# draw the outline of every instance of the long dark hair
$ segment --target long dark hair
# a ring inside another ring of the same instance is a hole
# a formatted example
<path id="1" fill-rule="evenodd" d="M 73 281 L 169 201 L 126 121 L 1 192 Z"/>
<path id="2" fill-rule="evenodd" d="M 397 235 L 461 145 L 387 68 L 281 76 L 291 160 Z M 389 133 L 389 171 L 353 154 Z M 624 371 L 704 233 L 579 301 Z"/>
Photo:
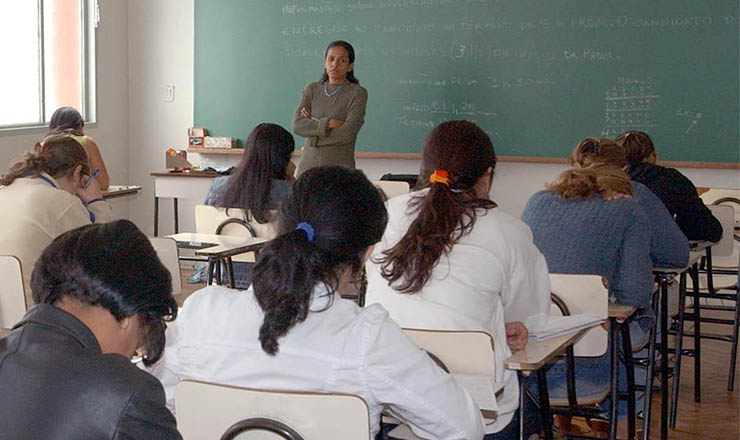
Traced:
<path id="1" fill-rule="evenodd" d="M 0 177 L 0 185 L 9 185 L 18 178 L 25 177 L 38 177 L 43 171 L 55 178 L 71 175 L 78 165 L 82 167 L 81 174 L 86 175 L 90 174 L 87 155 L 83 147 L 76 141 L 68 136 L 59 134 L 48 136 L 43 141 L 43 145 L 38 143 L 34 149 L 24 152 L 21 158 L 12 164 L 7 172 Z"/>
<path id="2" fill-rule="evenodd" d="M 118 220 L 110 223 L 94 224 L 74 229 L 59 236 L 46 248 L 36 263 L 31 276 L 31 288 L 34 301 L 40 303 L 53 304 L 63 296 L 67 295 L 89 305 L 104 307 L 118 320 L 138 314 L 143 330 L 144 364 L 150 366 L 160 358 L 165 346 L 165 321 L 174 320 L 177 315 L 177 305 L 172 295 L 171 275 L 161 262 L 147 237 L 129 220 Z"/>
<path id="3" fill-rule="evenodd" d="M 600 163 L 610 164 L 619 167 L 623 167 L 627 165 L 626 155 L 623 149 L 616 144 L 613 140 L 604 138 L 600 139 L 592 138 L 587 138 L 579 142 L 568 158 L 568 163 L 574 167 L 586 167 L 593 164 Z"/>
<path id="4" fill-rule="evenodd" d="M 330 42 L 325 51 L 324 59 L 326 59 L 329 49 L 336 47 L 342 47 L 347 51 L 349 59 L 350 64 L 353 64 L 355 61 L 355 52 L 353 46 L 349 43 L 345 41 L 341 40 Z M 359 84 L 359 80 L 355 77 L 354 72 L 354 66 L 353 69 L 347 73 L 346 80 L 351 83 Z M 320 82 L 325 82 L 329 80 L 328 75 L 325 69 L 319 81 Z"/>
<path id="5" fill-rule="evenodd" d="M 624 149 L 628 163 L 632 166 L 641 162 L 648 158 L 650 155 L 655 153 L 654 145 L 651 139 L 647 133 L 640 131 L 626 131 L 618 136 L 615 140 L 618 146 L 622 147 Z"/>
<path id="6" fill-rule="evenodd" d="M 81 136 L 84 124 L 84 120 L 79 112 L 74 107 L 59 107 L 52 115 L 49 124 L 49 132 L 53 132 L 70 131 Z"/>
<path id="7" fill-rule="evenodd" d="M 383 257 L 375 259 L 380 264 L 383 277 L 391 283 L 400 282 L 393 287 L 400 292 L 412 294 L 420 291 L 431 277 L 432 271 L 443 255 L 448 253 L 461 238 L 472 230 L 478 214 L 477 209 L 491 209 L 497 205 L 491 200 L 478 198 L 473 187 L 489 168 L 495 168 L 496 156 L 489 136 L 474 123 L 467 121 L 448 121 L 439 125 L 428 135 L 423 146 L 422 165 L 418 187 L 429 187 L 428 192 L 412 197 L 408 207 L 419 213 L 397 245 L 383 252 Z M 443 170 L 449 174 L 449 183 L 430 183 L 429 178 L 436 170 Z"/>
<path id="8" fill-rule="evenodd" d="M 264 313 L 264 320 L 260 329 L 259 338 L 264 352 L 273 355 L 278 352 L 278 338 L 286 334 L 295 325 L 306 319 L 315 286 L 323 282 L 333 294 L 341 276 L 348 268 L 357 275 L 362 269 L 363 256 L 368 247 L 380 240 L 387 222 L 387 213 L 380 193 L 361 171 L 337 166 L 311 168 L 299 177 L 289 195 L 281 204 L 279 220 L 279 234 L 261 253 L 253 271 L 252 279 L 255 296 Z M 304 229 L 296 229 L 299 224 Z"/>
<path id="9" fill-rule="evenodd" d="M 269 123 L 263 123 L 256 126 L 251 132 L 247 140 L 241 162 L 230 177 L 228 183 L 228 187 L 221 199 L 216 201 L 216 205 L 226 207 L 238 207 L 242 209 L 259 223 L 266 223 L 271 220 L 270 216 L 271 202 L 270 197 L 273 179 L 284 180 L 287 166 L 295 147 L 295 142 L 293 136 L 281 126 Z"/>

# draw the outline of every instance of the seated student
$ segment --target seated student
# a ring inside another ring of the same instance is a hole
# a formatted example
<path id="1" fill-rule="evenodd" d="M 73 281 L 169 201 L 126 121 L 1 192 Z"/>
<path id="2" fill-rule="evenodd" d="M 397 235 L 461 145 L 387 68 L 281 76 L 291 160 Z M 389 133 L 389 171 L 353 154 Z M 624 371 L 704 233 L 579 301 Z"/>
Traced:
<path id="1" fill-rule="evenodd" d="M 271 219 L 271 211 L 275 210 L 290 190 L 294 177 L 295 166 L 290 159 L 295 146 L 294 137 L 286 130 L 277 124 L 261 123 L 253 129 L 247 140 L 241 162 L 230 176 L 224 176 L 214 179 L 204 204 L 230 208 L 241 208 L 259 223 L 269 223 Z"/>
<path id="2" fill-rule="evenodd" d="M 33 295 L 39 305 L 31 309 L 6 338 L 0 340 L 0 437 L 18 439 L 180 439 L 175 420 L 165 406 L 165 396 L 160 383 L 151 375 L 132 364 L 131 359 L 138 348 L 142 347 L 144 364 L 149 365 L 157 361 L 164 347 L 165 322 L 174 319 L 177 313 L 177 305 L 172 295 L 170 274 L 159 260 L 148 239 L 128 220 L 121 220 L 107 224 L 83 226 L 59 236 L 44 251 L 33 270 L 32 283 Z"/>
<path id="3" fill-rule="evenodd" d="M 31 273 L 35 263 L 45 247 L 57 236 L 69 230 L 83 225 L 106 222 L 112 219 L 111 207 L 103 198 L 96 179 L 86 186 L 90 173 L 87 156 L 82 146 L 70 137 L 58 135 L 47 137 L 43 146 L 39 145 L 32 151 L 25 152 L 22 159 L 12 164 L 7 173 L 0 176 L 0 199 L 0 211 L 6 213 L 0 217 L 0 253 L 14 255 L 20 259 L 23 273 L 27 308 L 33 305 L 30 284 Z"/>
<path id="4" fill-rule="evenodd" d="M 566 170 L 544 191 L 537 192 L 528 200 L 521 219 L 529 225 L 534 236 L 534 242 L 544 255 L 551 273 L 592 274 L 600 275 L 607 280 L 610 300 L 644 309 L 647 316 L 629 327 L 633 345 L 637 346 L 647 341 L 647 330 L 652 322 L 650 311 L 651 294 L 653 290 L 652 263 L 650 256 L 650 226 L 648 218 L 638 203 L 631 198 L 607 199 L 615 194 L 632 195 L 632 187 L 627 174 L 616 166 L 596 163 L 586 167 Z M 597 395 L 610 387 L 609 350 L 604 356 L 596 358 L 575 358 L 576 390 L 579 397 Z M 547 372 L 549 396 L 562 397 L 566 395 L 566 378 L 565 365 L 561 361 Z M 619 405 L 619 418 L 626 418 L 626 406 Z M 622 367 L 620 383 L 625 385 L 626 375 Z M 626 428 L 626 423 L 619 422 L 619 430 Z"/>
<path id="5" fill-rule="evenodd" d="M 682 231 L 689 240 L 698 240 L 719 241 L 722 236 L 722 226 L 701 200 L 693 183 L 676 169 L 656 165 L 657 157 L 652 141 L 648 135 L 641 131 L 629 131 L 619 135 L 616 139 L 616 143 L 625 150 L 628 166 L 628 173 L 632 180 L 639 182 L 648 187 L 664 204 Z"/>
<path id="6" fill-rule="evenodd" d="M 52 115 L 49 125 L 49 130 L 50 134 L 64 134 L 76 140 L 85 150 L 89 160 L 89 164 L 92 170 L 98 169 L 99 173 L 96 179 L 101 190 L 107 190 L 111 181 L 98 146 L 93 138 L 84 134 L 83 130 L 84 126 L 84 120 L 78 111 L 71 107 L 59 107 Z"/>
<path id="7" fill-rule="evenodd" d="M 650 242 L 650 252 L 653 265 L 663 267 L 685 267 L 688 263 L 690 248 L 687 239 L 661 201 L 644 185 L 633 180 L 631 182 L 634 200 L 638 202 L 647 216 L 651 227 Z M 609 139 L 599 139 L 587 138 L 580 142 L 574 149 L 568 159 L 570 165 L 576 167 L 586 167 L 592 164 L 601 163 L 613 165 L 626 171 L 627 167 L 625 151 Z"/>
<path id="8" fill-rule="evenodd" d="M 440 439 L 480 439 L 483 435 L 482 415 L 469 395 L 406 336 L 380 305 L 362 308 L 338 295 L 361 274 L 363 264 L 386 227 L 387 215 L 380 194 L 361 172 L 341 167 L 319 167 L 310 169 L 300 176 L 279 209 L 279 236 L 262 249 L 253 274 L 253 284 L 246 293 L 218 286 L 209 286 L 191 295 L 186 301 L 178 319 L 167 331 L 167 346 L 162 360 L 154 366 L 153 372 L 164 384 L 170 407 L 174 402 L 173 389 L 179 380 L 192 379 L 265 389 L 352 393 L 361 396 L 368 405 L 372 436 L 378 432 L 381 411 L 385 410 L 407 423 L 420 437 Z"/>
<path id="9" fill-rule="evenodd" d="M 547 267 L 544 258 L 534 245 L 530 231 L 521 221 L 505 213 L 489 198 L 496 158 L 493 146 L 487 134 L 473 123 L 466 121 L 449 121 L 438 125 L 428 136 L 423 147 L 419 186 L 424 189 L 388 200 L 389 224 L 367 265 L 368 283 L 366 303 L 380 303 L 402 327 L 455 330 L 482 330 L 492 335 L 495 347 L 497 381 L 504 383 L 504 395 L 498 401 L 499 411 L 497 421 L 486 428 L 487 433 L 497 433 L 494 438 L 519 437 L 519 424 L 512 419 L 518 406 L 518 384 L 515 372 L 503 369 L 504 360 L 511 355 L 507 342 L 515 349 L 523 348 L 527 340 L 528 328 L 541 328 L 549 316 L 550 292 Z"/>

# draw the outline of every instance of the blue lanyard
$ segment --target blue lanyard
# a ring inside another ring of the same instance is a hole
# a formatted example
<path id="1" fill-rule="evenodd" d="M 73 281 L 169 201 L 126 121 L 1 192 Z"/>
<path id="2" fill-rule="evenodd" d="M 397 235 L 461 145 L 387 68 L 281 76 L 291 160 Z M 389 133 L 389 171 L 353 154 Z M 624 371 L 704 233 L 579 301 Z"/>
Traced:
<path id="1" fill-rule="evenodd" d="M 58 188 L 52 180 L 43 175 L 39 175 L 38 177 L 46 182 L 54 188 L 58 189 Z"/>

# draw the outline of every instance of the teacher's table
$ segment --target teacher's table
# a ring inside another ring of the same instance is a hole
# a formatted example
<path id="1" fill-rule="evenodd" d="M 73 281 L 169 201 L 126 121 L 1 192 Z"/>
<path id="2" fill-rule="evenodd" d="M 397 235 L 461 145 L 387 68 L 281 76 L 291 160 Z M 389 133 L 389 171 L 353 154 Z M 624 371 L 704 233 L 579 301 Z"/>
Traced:
<path id="1" fill-rule="evenodd" d="M 207 194 L 211 184 L 212 179 L 221 175 L 215 172 L 195 171 L 191 170 L 180 172 L 157 172 L 151 173 L 155 181 L 154 212 L 154 236 L 158 236 L 159 202 L 159 197 L 168 197 L 173 198 L 174 214 L 174 231 L 177 235 L 179 231 L 178 214 L 178 198 L 203 200 Z"/>

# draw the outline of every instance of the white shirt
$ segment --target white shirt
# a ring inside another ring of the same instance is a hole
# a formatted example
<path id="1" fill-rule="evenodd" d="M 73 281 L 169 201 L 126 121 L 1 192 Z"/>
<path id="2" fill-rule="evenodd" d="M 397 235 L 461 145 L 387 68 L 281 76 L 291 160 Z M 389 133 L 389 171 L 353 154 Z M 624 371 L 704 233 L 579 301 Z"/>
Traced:
<path id="1" fill-rule="evenodd" d="M 174 387 L 180 380 L 193 379 L 263 389 L 350 393 L 361 396 L 368 404 L 372 439 L 379 430 L 380 413 L 384 410 L 407 423 L 417 435 L 425 438 L 448 439 L 479 439 L 483 437 L 483 421 L 479 410 L 466 391 L 434 364 L 432 360 L 407 337 L 381 306 L 377 305 L 361 309 L 354 303 L 334 295 L 332 305 L 322 312 L 331 297 L 325 287 L 317 286 L 307 319 L 290 329 L 288 334 L 278 339 L 279 351 L 274 357 L 262 351 L 258 336 L 264 315 L 254 296 L 252 288 L 244 292 L 217 286 L 209 286 L 191 295 L 174 323 L 168 327 L 166 336 L 167 344 L 163 357 L 151 370 L 163 382 L 169 408 L 174 409 Z"/>
<path id="2" fill-rule="evenodd" d="M 420 292 L 413 295 L 397 293 L 380 274 L 381 266 L 372 260 L 381 256 L 382 252 L 398 243 L 417 216 L 416 212 L 408 213 L 408 202 L 417 192 L 391 199 L 387 203 L 389 222 L 381 242 L 376 245 L 372 256 L 366 265 L 368 280 L 366 304 L 380 303 L 402 327 L 456 330 L 483 330 L 493 336 L 496 359 L 496 380 L 504 383 L 504 392 L 498 403 L 500 412 L 495 423 L 487 426 L 487 433 L 500 431 L 510 422 L 518 405 L 518 382 L 515 372 L 504 369 L 504 361 L 511 353 L 506 341 L 505 322 L 520 321 L 533 331 L 545 325 L 549 314 L 550 290 L 546 260 L 533 243 L 531 231 L 524 223 L 496 208 L 487 211 L 479 210 L 473 229 L 456 243 L 448 255 L 443 255 L 434 269 L 429 281 Z"/>

